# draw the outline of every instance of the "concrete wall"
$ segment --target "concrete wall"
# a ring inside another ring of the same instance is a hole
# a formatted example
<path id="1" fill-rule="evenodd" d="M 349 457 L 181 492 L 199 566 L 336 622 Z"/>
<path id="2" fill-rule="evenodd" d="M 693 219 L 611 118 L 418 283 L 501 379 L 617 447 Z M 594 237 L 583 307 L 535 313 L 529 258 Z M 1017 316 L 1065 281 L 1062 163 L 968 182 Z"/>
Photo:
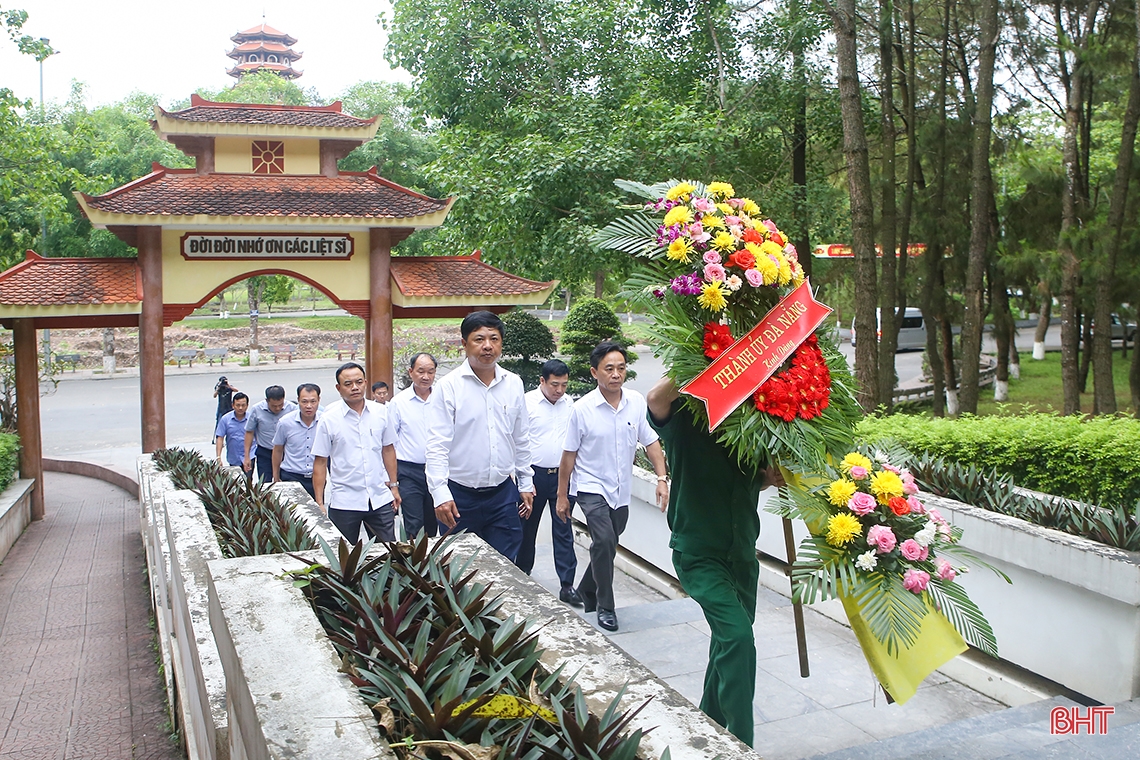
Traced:
<path id="1" fill-rule="evenodd" d="M 35 481 L 31 479 L 15 479 L 0 495 L 0 563 L 31 521 L 31 494 Z"/>

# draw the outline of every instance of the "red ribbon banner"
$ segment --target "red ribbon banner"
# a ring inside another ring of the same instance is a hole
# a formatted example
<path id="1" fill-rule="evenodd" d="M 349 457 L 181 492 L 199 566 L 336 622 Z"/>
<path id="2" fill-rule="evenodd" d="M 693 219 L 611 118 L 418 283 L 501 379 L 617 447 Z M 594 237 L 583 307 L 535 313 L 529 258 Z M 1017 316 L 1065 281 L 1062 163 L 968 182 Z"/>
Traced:
<path id="1" fill-rule="evenodd" d="M 750 331 L 722 353 L 712 364 L 684 387 L 680 391 L 704 401 L 708 415 L 711 432 L 778 370 L 782 363 L 807 339 L 833 310 L 814 299 L 809 282 L 805 281 L 782 300 Z"/>

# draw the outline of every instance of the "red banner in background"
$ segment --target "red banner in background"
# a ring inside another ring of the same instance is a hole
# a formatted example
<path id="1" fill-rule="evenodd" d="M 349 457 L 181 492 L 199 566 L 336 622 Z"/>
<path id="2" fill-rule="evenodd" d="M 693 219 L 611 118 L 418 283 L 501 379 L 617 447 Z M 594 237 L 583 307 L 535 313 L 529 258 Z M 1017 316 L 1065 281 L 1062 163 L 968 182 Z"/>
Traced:
<path id="1" fill-rule="evenodd" d="M 680 391 L 704 401 L 708 414 L 711 432 L 734 410 L 776 372 L 784 361 L 807 339 L 833 310 L 815 299 L 807 280 L 780 301 L 755 327 L 726 350 L 705 370 Z"/>

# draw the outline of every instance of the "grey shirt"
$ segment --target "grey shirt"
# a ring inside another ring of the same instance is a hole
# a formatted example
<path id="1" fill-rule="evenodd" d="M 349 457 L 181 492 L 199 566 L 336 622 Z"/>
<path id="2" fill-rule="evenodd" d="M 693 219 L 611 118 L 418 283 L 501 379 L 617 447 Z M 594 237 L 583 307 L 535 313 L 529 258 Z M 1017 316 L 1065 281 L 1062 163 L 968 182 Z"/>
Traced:
<path id="1" fill-rule="evenodd" d="M 252 406 L 247 415 L 245 431 L 254 433 L 254 440 L 259 447 L 271 451 L 274 444 L 274 438 L 278 421 L 287 414 L 298 409 L 297 403 L 290 401 L 286 401 L 282 410 L 275 415 L 269 411 L 267 401 L 263 400 Z"/>

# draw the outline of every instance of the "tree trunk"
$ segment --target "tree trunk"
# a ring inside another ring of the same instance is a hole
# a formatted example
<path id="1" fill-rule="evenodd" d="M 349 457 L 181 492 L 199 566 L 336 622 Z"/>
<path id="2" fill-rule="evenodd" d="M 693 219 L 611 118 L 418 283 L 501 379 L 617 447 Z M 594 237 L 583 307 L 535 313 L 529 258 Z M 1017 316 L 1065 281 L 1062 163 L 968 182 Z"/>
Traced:
<path id="1" fill-rule="evenodd" d="M 880 195 L 881 203 L 879 232 L 882 250 L 879 298 L 879 333 L 878 399 L 880 404 L 889 410 L 892 405 L 894 388 L 896 384 L 895 358 L 898 338 L 898 321 L 895 313 L 897 298 L 897 237 L 896 174 L 895 164 L 897 144 L 893 94 L 894 87 L 893 36 L 893 0 L 879 0 L 880 121 L 881 137 Z"/>
<path id="2" fill-rule="evenodd" d="M 1016 345 L 1017 329 L 1015 322 L 1011 320 L 1009 326 L 1009 351 L 1010 371 L 1009 369 L 1010 378 L 1015 380 L 1020 379 L 1020 356 Z"/>
<path id="3" fill-rule="evenodd" d="M 867 143 L 862 111 L 862 99 L 857 67 L 858 54 L 855 29 L 856 17 L 855 0 L 840 0 L 831 12 L 836 41 L 836 53 L 843 134 L 843 145 L 852 219 L 852 243 L 855 273 L 854 282 L 858 297 L 855 304 L 855 323 L 857 332 L 870 337 L 857 343 L 855 353 L 855 375 L 858 401 L 865 411 L 871 411 L 876 405 L 878 344 L 874 337 L 877 331 L 876 308 L 876 253 L 874 248 L 872 194 Z"/>
<path id="4" fill-rule="evenodd" d="M 964 315 L 962 333 L 962 374 L 960 406 L 962 412 L 977 413 L 979 364 L 984 318 L 983 305 L 984 279 L 991 242 L 992 179 L 989 168 L 996 51 L 1000 30 L 998 24 L 998 0 L 982 0 L 979 10 L 979 53 L 973 128 L 971 203 L 971 230 L 964 295 Z"/>
<path id="5" fill-rule="evenodd" d="M 1010 346 L 1013 322 L 1005 279 L 999 267 L 995 264 L 991 269 L 990 281 L 991 285 L 991 301 L 993 312 L 993 332 L 996 345 L 997 363 L 994 390 L 994 400 L 998 402 L 1008 401 L 1008 387 L 1010 375 Z"/>
<path id="6" fill-rule="evenodd" d="M 1047 282 L 1043 280 L 1038 284 L 1038 291 L 1042 294 L 1037 326 L 1035 332 L 1032 358 L 1037 361 L 1043 360 L 1045 355 L 1045 342 L 1051 318 L 1053 295 Z"/>
<path id="7" fill-rule="evenodd" d="M 249 310 L 250 326 L 250 340 L 249 345 L 250 349 L 255 351 L 260 348 L 258 331 L 259 329 L 259 307 L 265 284 L 255 277 L 247 280 L 247 294 Z"/>
<path id="8" fill-rule="evenodd" d="M 1081 335 L 1081 346 L 1079 368 L 1079 387 L 1082 394 L 1086 393 L 1092 356 L 1092 334 L 1093 312 L 1082 312 L 1079 317 L 1082 326 Z"/>
<path id="9" fill-rule="evenodd" d="M 114 375 L 116 368 L 114 328 L 109 327 L 103 329 L 103 372 L 107 375 Z"/>
<path id="10" fill-rule="evenodd" d="M 1137 44 L 1131 72 L 1129 94 L 1123 122 L 1115 176 L 1107 221 L 1108 234 L 1107 249 L 1096 281 L 1095 321 L 1100 327 L 1093 336 L 1094 408 L 1098 414 L 1116 414 L 1117 408 L 1112 368 L 1113 364 L 1110 322 L 1114 303 L 1113 288 L 1116 277 L 1117 260 L 1121 246 L 1127 198 L 1132 170 L 1137 127 L 1140 122 L 1140 0 L 1137 0 L 1136 14 L 1137 32 Z M 1123 340 L 1122 350 L 1126 350 L 1127 340 Z"/>
<path id="11" fill-rule="evenodd" d="M 792 140 L 793 214 L 796 227 L 793 240 L 805 278 L 812 275 L 813 258 L 810 243 L 810 212 L 807 202 L 807 161 L 806 154 L 807 132 L 806 120 L 807 112 L 807 82 L 803 33 L 801 26 L 797 24 L 792 35 L 793 80 L 795 89 Z M 791 0 L 790 17 L 798 20 L 801 16 L 800 0 Z"/>
<path id="12" fill-rule="evenodd" d="M 1073 239 L 1080 227 L 1081 189 L 1083 185 L 1078 138 L 1081 131 L 1085 58 L 1099 6 L 1098 0 L 1091 0 L 1088 4 L 1083 28 L 1078 29 L 1067 44 L 1072 44 L 1076 52 L 1067 94 L 1063 146 L 1064 187 L 1062 197 L 1062 217 L 1058 248 L 1061 261 L 1061 285 L 1059 295 L 1061 310 L 1061 367 L 1063 394 L 1062 410 L 1065 415 L 1080 413 L 1080 378 L 1078 349 L 1081 327 L 1078 314 L 1077 292 L 1080 276 L 1080 263 Z"/>
<path id="13" fill-rule="evenodd" d="M 604 289 L 606 273 L 605 269 L 599 269 L 594 271 L 594 278 L 595 290 L 594 294 L 595 298 L 602 298 L 604 294 Z"/>

